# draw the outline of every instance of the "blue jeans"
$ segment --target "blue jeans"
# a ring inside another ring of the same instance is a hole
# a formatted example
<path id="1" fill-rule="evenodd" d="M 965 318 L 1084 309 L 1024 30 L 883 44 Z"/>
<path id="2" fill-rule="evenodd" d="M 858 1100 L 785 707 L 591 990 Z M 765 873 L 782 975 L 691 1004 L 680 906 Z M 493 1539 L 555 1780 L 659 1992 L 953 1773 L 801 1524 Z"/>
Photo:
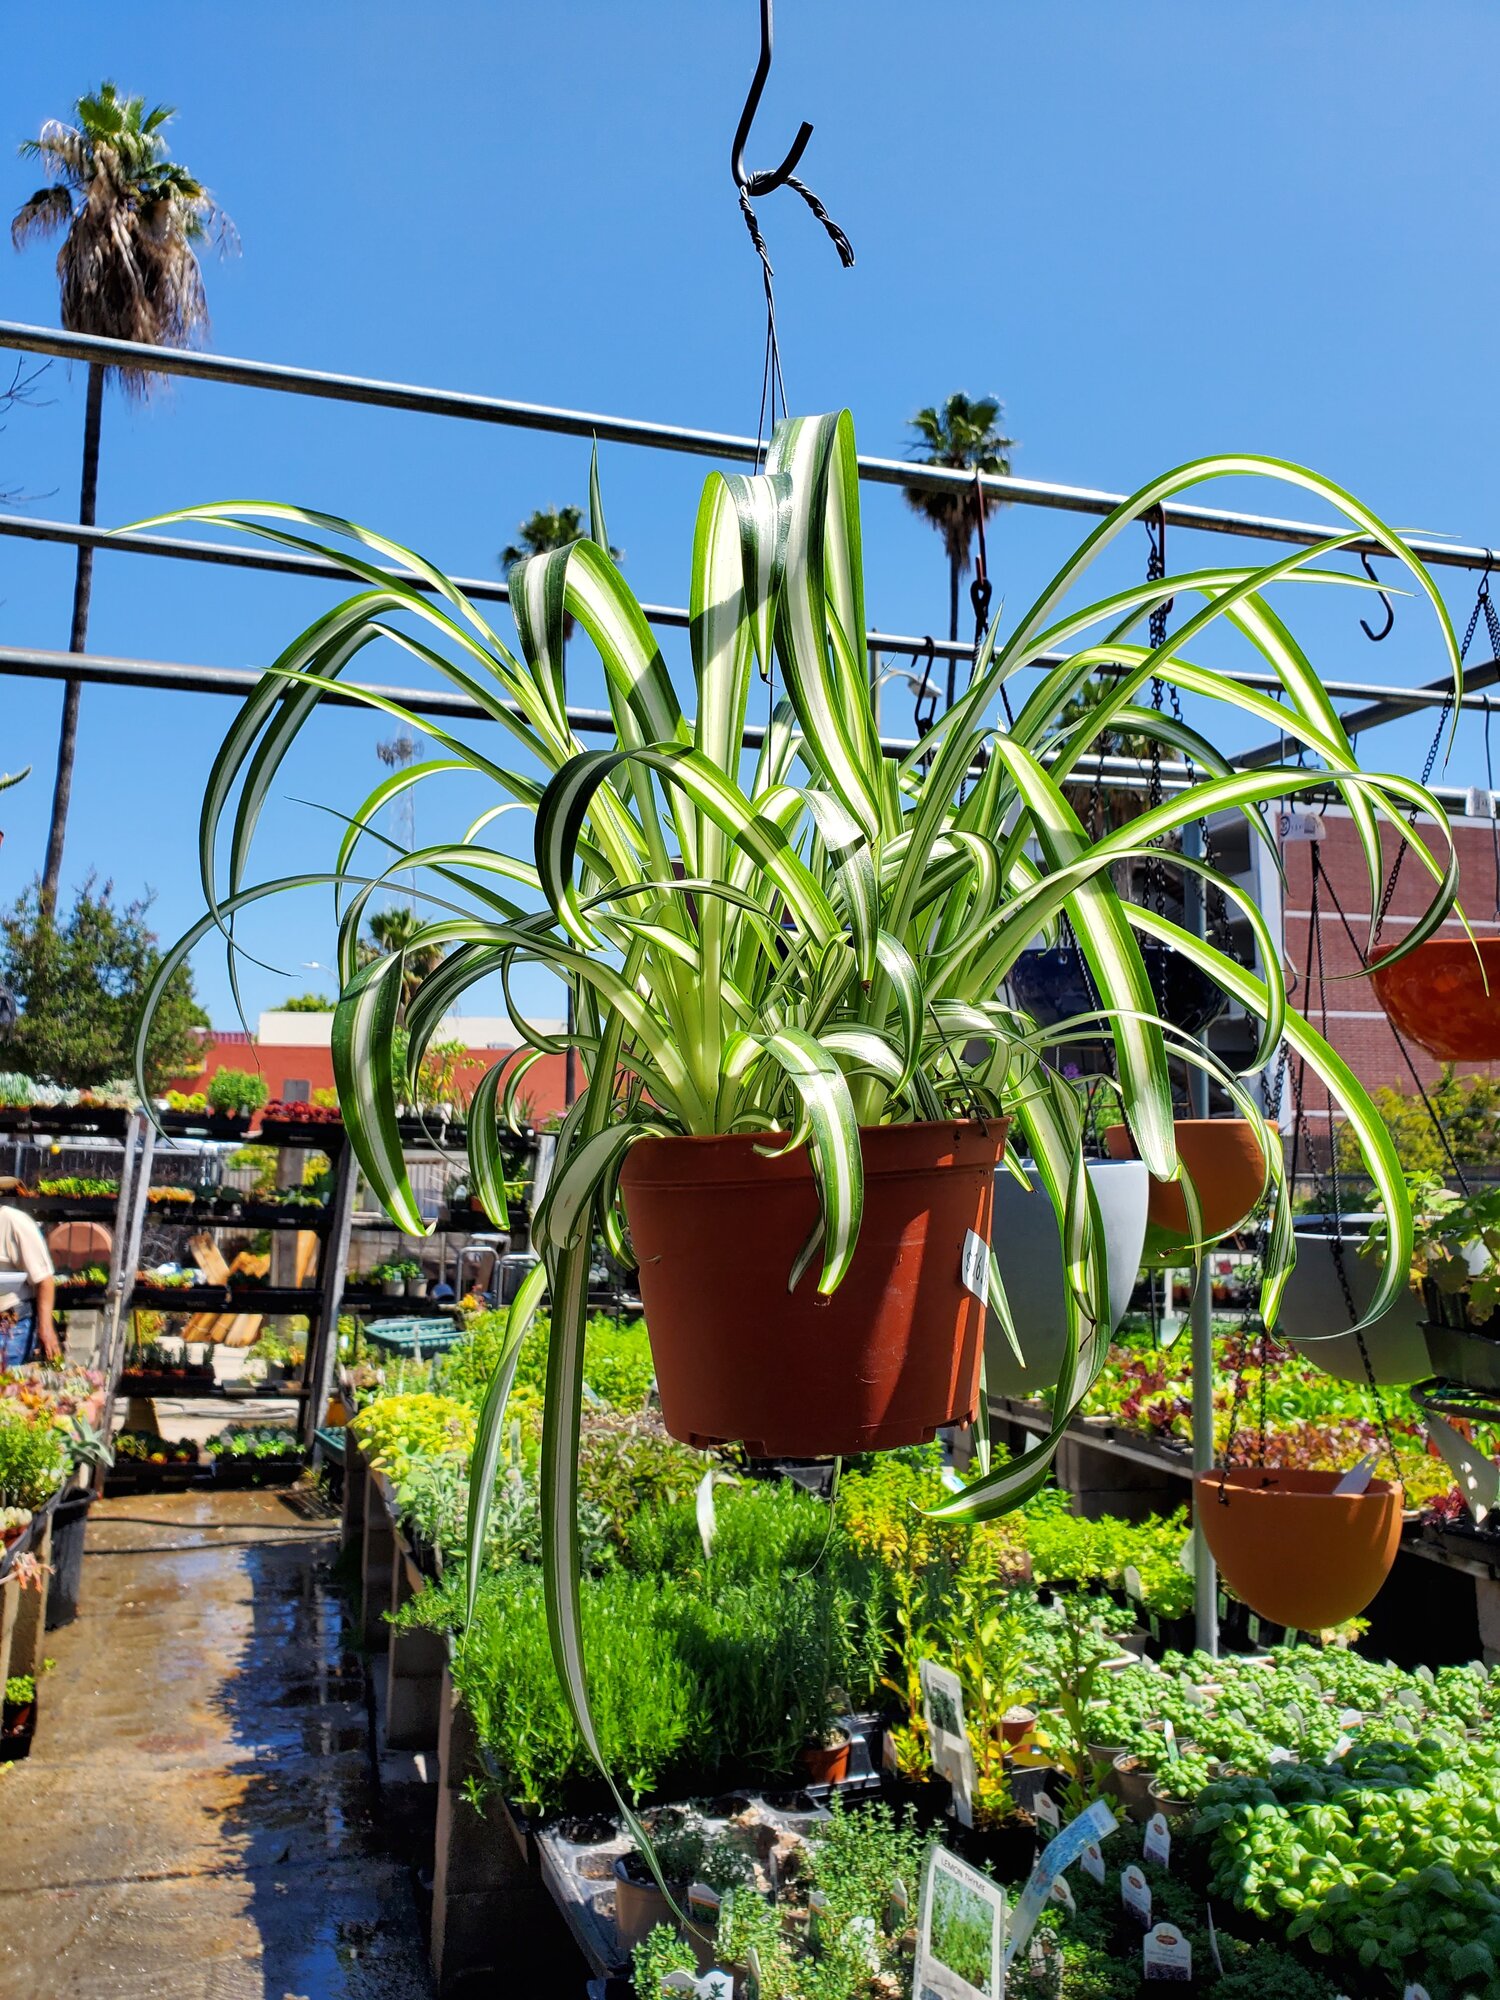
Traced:
<path id="1" fill-rule="evenodd" d="M 11 1368 L 26 1364 L 33 1359 L 36 1341 L 34 1311 L 28 1309 L 0 1315 L 0 1367 Z"/>

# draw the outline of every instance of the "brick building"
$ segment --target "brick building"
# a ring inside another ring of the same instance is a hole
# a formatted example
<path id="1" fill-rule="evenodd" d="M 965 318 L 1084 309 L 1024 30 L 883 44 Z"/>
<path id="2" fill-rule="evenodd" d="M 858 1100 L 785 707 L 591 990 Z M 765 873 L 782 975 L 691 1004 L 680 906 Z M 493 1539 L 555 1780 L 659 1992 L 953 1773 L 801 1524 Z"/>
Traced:
<path id="1" fill-rule="evenodd" d="M 171 1087 L 189 1093 L 203 1090 L 219 1069 L 257 1070 L 265 1077 L 272 1098 L 309 1103 L 315 1091 L 333 1088 L 331 1045 L 332 1014 L 276 1010 L 260 1014 L 255 1035 L 239 1030 L 214 1030 L 206 1035 L 202 1068 L 173 1082 Z M 510 1022 L 498 1017 L 455 1017 L 442 1023 L 435 1039 L 462 1039 L 468 1057 L 460 1075 L 460 1093 L 466 1100 L 488 1067 L 512 1062 L 519 1056 L 518 1038 Z M 534 1118 L 540 1124 L 561 1113 L 565 1106 L 565 1057 L 546 1055 L 532 1065 L 520 1090 L 531 1102 Z M 538 1023 L 545 1032 L 562 1032 L 562 1022 Z"/>

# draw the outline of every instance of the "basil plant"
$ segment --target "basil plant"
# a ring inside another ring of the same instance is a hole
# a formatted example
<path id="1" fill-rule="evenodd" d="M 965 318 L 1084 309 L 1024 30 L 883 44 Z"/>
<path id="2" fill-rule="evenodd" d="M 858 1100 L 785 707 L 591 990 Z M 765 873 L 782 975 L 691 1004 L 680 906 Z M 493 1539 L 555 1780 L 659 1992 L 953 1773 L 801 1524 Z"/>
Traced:
<path id="1" fill-rule="evenodd" d="M 1383 1124 L 1346 1063 L 1287 1002 L 1279 947 L 1258 911 L 1201 859 L 1172 859 L 1241 905 L 1259 945 L 1260 975 L 1118 889 L 1115 872 L 1207 814 L 1237 809 L 1268 843 L 1262 803 L 1318 785 L 1348 806 L 1379 904 L 1382 823 L 1427 813 L 1448 843 L 1442 862 L 1409 835 L 1434 890 L 1399 951 L 1428 938 L 1454 904 L 1458 882 L 1444 811 L 1428 790 L 1398 775 L 1364 773 L 1316 671 L 1272 602 L 1273 586 L 1366 587 L 1328 564 L 1353 542 L 1377 546 L 1404 565 L 1433 611 L 1458 684 L 1458 653 L 1440 595 L 1403 541 L 1348 493 L 1293 464 L 1241 455 L 1204 459 L 1158 477 L 1099 523 L 1017 619 L 985 636 L 968 691 L 904 757 L 882 751 L 869 679 L 854 430 L 847 413 L 780 424 L 761 475 L 709 474 L 695 525 L 691 574 L 692 713 L 685 714 L 647 617 L 611 557 L 595 476 L 589 537 L 512 569 L 513 650 L 445 574 L 411 551 L 352 523 L 288 505 L 228 503 L 161 518 L 213 521 L 337 561 L 359 586 L 291 643 L 247 699 L 209 772 L 199 859 L 208 913 L 164 958 L 152 999 L 194 945 L 263 898 L 321 883 L 334 892 L 341 991 L 332 1036 L 339 1097 L 359 1164 L 399 1228 L 425 1230 L 403 1165 L 391 1057 L 405 981 L 406 1068 L 413 1078 L 440 1020 L 477 981 L 540 966 L 571 988 L 585 1090 L 562 1122 L 553 1177 L 533 1223 L 543 1261 L 523 1286 L 480 1425 L 471 1486 L 471 1548 L 480 1548 L 518 1344 L 545 1295 L 552 1315 L 542 1468 L 549 1610 L 558 1668 L 585 1739 L 595 1748 L 580 1650 L 574 1487 L 591 1240 L 596 1229 L 624 1256 L 616 1189 L 624 1154 L 641 1134 L 761 1131 L 811 1151 L 822 1220 L 787 1280 L 836 1289 L 854 1253 L 861 1217 L 861 1125 L 959 1115 L 1009 1116 L 1013 1162 L 1028 1157 L 1062 1230 L 1070 1330 L 1046 1439 L 945 1503 L 948 1516 L 975 1519 L 1015 1506 L 1043 1480 L 1062 1430 L 1103 1361 L 1107 1294 L 1102 1228 L 1082 1159 L 1083 1089 L 1049 1054 L 1090 1034 L 1111 1045 L 1120 1112 L 1152 1174 L 1174 1179 L 1173 1065 L 1205 1068 L 1264 1137 L 1269 1226 L 1262 1307 L 1270 1324 L 1294 1254 L 1280 1154 L 1247 1081 L 1283 1049 L 1326 1083 L 1359 1141 L 1391 1227 L 1373 1318 L 1400 1296 L 1413 1246 L 1400 1168 Z M 375 640 L 394 642 L 470 699 L 495 726 L 479 746 L 366 690 L 362 698 L 433 740 L 441 754 L 395 772 L 355 805 L 326 872 L 252 883 L 251 842 L 283 758 L 318 705 Z M 1201 481 L 1273 476 L 1326 503 L 1347 526 L 1264 567 L 1205 567 L 1073 602 L 1090 567 L 1140 518 Z M 1097 743 L 1117 731 L 1153 734 L 1203 775 L 1106 837 L 1090 840 L 1067 795 Z M 1242 1076 L 1158 1018 L 1140 946 L 1158 940 L 1203 968 L 1258 1025 L 1258 1047 Z M 1007 1000 L 1007 974 L 1022 950 L 1067 924 L 1088 967 L 1098 1012 L 1043 1028 Z M 564 1047 L 511 1009 L 528 1053 L 478 1086 L 467 1125 L 472 1185 L 496 1225 L 507 1223 L 499 1136 L 530 1061 Z M 375 831 L 379 810 L 405 787 L 440 784 L 457 772 L 487 780 L 494 802 L 460 837 L 400 852 Z M 1155 676 L 1297 745 L 1305 764 L 1243 772 L 1183 720 L 1136 704 Z M 587 749 L 568 723 L 563 667 L 564 626 L 576 619 L 603 662 L 615 740 Z M 426 916 L 406 952 L 362 965 L 356 944 L 367 905 L 396 872 L 417 876 Z M 1192 661 L 1198 640 L 1229 628 L 1280 683 L 1278 699 Z M 757 755 L 742 747 L 751 690 L 773 673 L 781 694 Z M 1142 643 L 1152 609 L 1170 597 L 1188 613 L 1163 646 Z M 519 811 L 532 839 L 497 844 Z M 1006 1318 L 992 1258 L 990 1303 Z"/>

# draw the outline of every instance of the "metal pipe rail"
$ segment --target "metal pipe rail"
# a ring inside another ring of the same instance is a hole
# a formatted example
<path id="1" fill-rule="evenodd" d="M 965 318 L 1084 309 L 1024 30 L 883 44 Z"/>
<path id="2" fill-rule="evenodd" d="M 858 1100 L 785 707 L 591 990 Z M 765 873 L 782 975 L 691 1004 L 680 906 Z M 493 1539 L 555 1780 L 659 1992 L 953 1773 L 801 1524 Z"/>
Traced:
<path id="1" fill-rule="evenodd" d="M 756 439 L 738 435 L 264 362 L 129 342 L 0 320 L 0 347 L 66 359 L 182 376 L 186 378 L 652 448 L 753 464 L 761 450 Z M 1161 510 L 1171 526 L 1308 546 L 1338 531 L 1325 525 L 1173 502 Z M 1098 516 L 1109 514 L 1127 495 L 1005 475 L 980 474 L 982 490 L 1003 502 Z M 973 489 L 975 473 L 863 455 L 858 460 L 861 479 L 939 493 Z M 1428 537 L 1410 537 L 1407 544 L 1429 565 L 1483 569 L 1495 559 L 1492 549 Z M 1350 549 L 1381 554 L 1380 544 L 1356 540 Z"/>
<path id="2" fill-rule="evenodd" d="M 263 669 L 188 664 L 0 645 L 0 678 L 11 676 L 239 697 L 244 698 L 260 683 Z M 324 704 L 341 707 L 365 707 L 362 695 L 371 694 L 426 716 L 475 721 L 494 719 L 471 697 L 449 690 L 348 681 L 322 697 Z M 1080 757 L 1075 767 L 1079 777 L 1091 779 L 1096 774 L 1123 789 L 1147 788 L 1150 779 L 1143 759 L 1108 755 Z M 610 711 L 569 705 L 566 712 L 570 726 L 579 734 L 614 736 L 616 727 Z M 1166 789 L 1184 790 L 1201 777 L 1182 761 L 1162 760 L 1159 771 Z M 882 737 L 879 745 L 886 756 L 901 759 L 919 747 L 918 739 Z M 1467 788 L 1436 785 L 1429 787 L 1444 806 L 1462 809 L 1468 797 Z M 764 727 L 746 722 L 741 738 L 746 749 L 757 749 L 764 740 Z M 1309 768 L 1307 791 L 1326 789 L 1326 778 Z M 1488 662 L 1492 678 L 1500 679 L 1500 662 Z M 1477 697 L 1479 701 L 1491 700 L 1500 708 L 1500 698 Z"/>
<path id="3" fill-rule="evenodd" d="M 240 548 L 236 545 L 137 532 L 118 532 L 66 522 L 0 514 L 0 535 L 51 543 L 200 562 L 261 572 L 349 582 L 352 575 L 336 561 L 288 551 L 275 552 Z M 1369 730 L 1410 710 L 1443 705 L 1445 682 L 1437 681 L 1412 689 L 1388 689 L 1378 683 L 1330 680 L 1323 683 L 1328 694 L 1371 704 L 1344 719 L 1351 730 Z M 866 636 L 869 651 L 970 660 L 973 644 L 871 630 Z M 1500 707 L 1500 699 L 1485 697 L 1476 690 L 1500 679 L 1500 674 L 1478 665 L 1466 669 L 1463 707 L 1484 710 Z M 455 586 L 477 601 L 509 603 L 508 587 L 491 579 L 454 577 Z M 652 625 L 687 629 L 691 614 L 682 607 L 643 603 L 642 610 Z M 1270 673 L 1220 668 L 1228 679 L 1265 691 L 1275 691 L 1280 684 Z M 428 595 L 435 589 L 425 578 L 395 568 L 387 572 Z M 1246 755 L 1245 764 L 1274 761 L 1280 750 L 1270 745 Z M 1066 655 L 1048 653 L 1036 656 L 1035 667 L 1057 665 Z M 181 685 L 176 679 L 159 685 Z"/>

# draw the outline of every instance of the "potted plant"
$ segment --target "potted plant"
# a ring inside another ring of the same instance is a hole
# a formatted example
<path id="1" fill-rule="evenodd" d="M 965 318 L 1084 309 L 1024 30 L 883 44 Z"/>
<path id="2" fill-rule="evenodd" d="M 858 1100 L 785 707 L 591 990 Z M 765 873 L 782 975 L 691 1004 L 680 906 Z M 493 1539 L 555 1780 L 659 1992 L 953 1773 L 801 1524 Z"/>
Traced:
<path id="1" fill-rule="evenodd" d="M 419 1261 L 413 1258 L 406 1258 L 391 1268 L 399 1272 L 403 1281 L 405 1296 L 417 1299 L 426 1298 L 428 1291 L 428 1283 L 423 1267 Z"/>
<path id="2" fill-rule="evenodd" d="M 632 1847 L 614 1862 L 616 1934 L 622 1954 L 630 1951 L 657 1925 L 672 1921 L 672 1904 L 661 1882 L 667 1883 L 673 1901 L 681 1904 L 702 1863 L 708 1840 L 699 1816 L 683 1808 L 665 1808 L 649 1817 L 649 1837 L 656 1865 L 654 1870 L 640 1849 Z"/>
<path id="3" fill-rule="evenodd" d="M 7 1678 L 4 1686 L 3 1711 L 0 1715 L 0 1760 L 14 1760 L 29 1755 L 36 1724 L 36 1683 L 32 1675 L 15 1675 Z"/>
<path id="4" fill-rule="evenodd" d="M 480 1549 L 519 1342 L 547 1292 L 551 1331 L 543 1510 L 554 1643 L 572 1710 L 592 1745 L 579 1627 L 574 1510 L 583 1339 L 594 1238 L 637 1260 L 667 1429 L 686 1440 L 740 1439 L 769 1457 L 838 1454 L 914 1441 L 975 1412 L 986 1306 L 1005 1307 L 989 1244 L 994 1179 L 1012 1123 L 1060 1222 L 1070 1324 L 1047 1438 L 943 1503 L 952 1519 L 1001 1511 L 1035 1490 L 1098 1363 L 1109 1285 L 1081 1162 L 1080 1087 L 1046 1060 L 1052 1035 L 1000 997 L 1019 954 L 1066 920 L 1098 991 L 1125 1123 L 1150 1173 L 1169 1182 L 1181 1171 L 1172 1122 L 1174 1065 L 1203 1065 L 1245 1120 L 1258 1117 L 1250 1093 L 1207 1052 L 1158 1021 L 1140 941 L 1163 943 L 1211 976 L 1260 1027 L 1260 1064 L 1285 1040 L 1335 1096 L 1393 1209 L 1392 1261 L 1374 1309 L 1398 1293 L 1408 1252 L 1396 1155 L 1370 1100 L 1318 1033 L 1288 1007 L 1280 956 L 1259 912 L 1207 864 L 1174 858 L 1244 908 L 1264 976 L 1117 890 L 1111 872 L 1206 813 L 1240 811 L 1256 836 L 1259 803 L 1319 784 L 1352 803 L 1358 837 L 1378 865 L 1380 814 L 1425 813 L 1446 840 L 1442 805 L 1411 779 L 1362 774 L 1334 707 L 1283 626 L 1260 616 L 1261 593 L 1359 541 L 1386 549 L 1430 602 L 1455 675 L 1458 653 L 1440 594 L 1401 540 L 1348 493 L 1298 468 L 1240 457 L 1204 460 L 1156 479 L 1110 513 L 1006 630 L 985 635 L 969 690 L 905 760 L 883 755 L 868 681 L 854 438 L 848 414 L 780 423 L 761 476 L 709 475 L 693 544 L 693 715 L 686 716 L 646 618 L 611 557 L 595 483 L 590 535 L 511 571 L 518 654 L 430 564 L 363 529 L 289 508 L 192 510 L 272 537 L 349 536 L 358 552 L 332 557 L 367 584 L 281 655 L 236 720 L 203 812 L 203 851 L 214 852 L 223 813 L 239 815 L 228 884 L 154 977 L 144 1016 L 195 942 L 285 883 L 249 883 L 245 869 L 263 794 L 253 775 L 284 754 L 357 645 L 408 618 L 424 658 L 499 718 L 525 760 L 516 773 L 445 734 L 447 751 L 535 818 L 535 861 L 472 838 L 361 870 L 373 801 L 353 813 L 326 881 L 345 890 L 332 1050 L 339 1097 L 362 1170 L 399 1229 L 426 1231 L 403 1158 L 390 1056 L 405 1013 L 407 1101 L 427 1046 L 468 983 L 522 966 L 544 966 L 569 985 L 585 1090 L 564 1123 L 533 1233 L 542 1256 L 512 1306 L 477 1444 L 471 1547 Z M 1232 772 L 1204 745 L 1202 782 L 1092 842 L 1061 789 L 1102 730 L 1130 724 L 1133 698 L 1156 677 L 1269 720 L 1318 765 Z M 1345 528 L 1263 567 L 1159 578 L 1077 606 L 1072 587 L 1131 524 L 1206 478 L 1281 475 L 1341 515 Z M 498 1228 L 506 1225 L 501 1129 L 514 1111 L 527 1059 L 488 1070 L 472 1097 L 466 1137 L 473 1186 Z M 445 907 L 398 952 L 357 964 L 362 913 L 396 867 L 417 869 Z M 617 732 L 612 746 L 584 750 L 563 707 L 562 629 L 572 615 L 600 652 Z M 1279 703 L 1190 661 L 1195 640 L 1229 615 L 1278 679 Z M 785 690 L 752 775 L 741 741 L 757 665 Z M 1412 848 L 1439 886 L 1407 942 L 1420 941 L 1451 909 L 1456 887 L 1416 833 Z M 1262 1306 L 1271 1316 L 1290 1260 L 1290 1231 L 1276 1227 L 1266 1261 Z M 1170 597 L 1194 607 L 1164 647 L 1139 642 L 1152 609 Z M 1102 657 L 1123 669 L 1082 719 L 1062 716 Z M 419 571 L 434 597 L 366 561 L 369 547 Z M 1036 668 L 1010 726 L 997 723 L 1002 687 Z M 1256 1179 L 1279 1196 L 1279 1154 Z M 419 976 L 417 955 L 434 946 L 446 956 Z M 528 1059 L 561 1042 L 536 1032 Z"/>

